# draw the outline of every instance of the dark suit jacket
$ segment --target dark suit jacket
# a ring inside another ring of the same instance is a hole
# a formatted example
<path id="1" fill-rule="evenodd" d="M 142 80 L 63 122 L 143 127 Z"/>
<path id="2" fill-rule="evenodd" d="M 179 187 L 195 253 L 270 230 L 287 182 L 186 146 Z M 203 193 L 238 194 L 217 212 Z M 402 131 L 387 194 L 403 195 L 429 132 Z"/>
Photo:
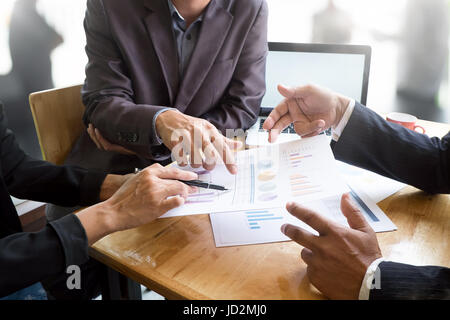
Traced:
<path id="1" fill-rule="evenodd" d="M 101 184 L 105 178 L 105 174 L 89 173 L 84 169 L 65 167 L 57 167 L 47 162 L 34 160 L 26 155 L 19 147 L 11 131 L 6 128 L 6 123 L 3 113 L 3 108 L 0 103 L 0 297 L 5 296 L 51 276 L 63 272 L 68 265 L 80 265 L 88 260 L 88 244 L 84 229 L 76 216 L 71 215 L 47 225 L 42 231 L 35 233 L 28 233 L 22 232 L 21 224 L 10 196 L 44 202 L 50 202 L 65 206 L 84 205 L 89 205 L 97 202 Z"/>
<path id="2" fill-rule="evenodd" d="M 357 104 L 353 113 L 340 139 L 332 148 L 337 159 L 411 185 L 430 193 L 450 193 L 450 132 L 442 139 L 429 137 L 388 122 L 369 109 Z M 429 266 L 420 267 L 390 262 L 383 262 L 379 265 L 381 272 L 381 290 L 373 289 L 370 293 L 370 299 L 450 299 L 450 269 L 446 268 Z"/>
<path id="3" fill-rule="evenodd" d="M 84 133 L 68 161 L 90 168 L 96 168 L 116 172 L 130 172 L 136 166 L 146 166 L 159 159 L 162 154 L 170 154 L 165 147 L 156 147 L 157 141 L 152 131 L 153 116 L 164 107 L 173 107 L 188 115 L 208 120 L 224 133 L 226 129 L 247 129 L 256 121 L 262 99 L 265 93 L 265 65 L 267 53 L 267 5 L 264 0 L 212 0 L 206 10 L 197 44 L 183 78 L 179 77 L 178 60 L 170 13 L 167 0 L 89 0 L 85 21 L 87 40 L 86 50 L 89 60 L 86 71 L 87 76 L 82 95 L 86 106 L 85 123 L 93 123 L 107 139 L 139 153 L 142 159 L 99 151 Z"/>

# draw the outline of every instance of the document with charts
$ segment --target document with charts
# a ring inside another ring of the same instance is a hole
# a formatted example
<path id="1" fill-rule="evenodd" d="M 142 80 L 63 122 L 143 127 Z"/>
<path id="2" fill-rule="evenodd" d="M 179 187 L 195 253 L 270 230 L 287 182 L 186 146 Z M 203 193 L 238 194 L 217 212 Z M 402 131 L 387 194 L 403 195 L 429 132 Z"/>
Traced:
<path id="1" fill-rule="evenodd" d="M 277 208 L 271 208 L 256 210 L 247 210 L 235 212 L 210 214 L 210 216 L 216 247 L 222 247 L 258 244 L 287 241 L 291 240 L 281 232 L 281 225 L 288 223 L 300 227 L 317 235 L 317 232 L 301 221 L 289 214 L 284 206 Z M 396 226 L 392 222 L 370 198 L 362 191 L 350 185 L 350 193 L 356 206 L 360 209 L 367 221 L 375 232 L 383 232 L 397 230 Z M 331 220 L 348 227 L 348 223 L 340 208 L 341 195 L 335 195 L 321 199 L 308 202 L 302 202 L 302 205 L 311 209 Z"/>
<path id="2" fill-rule="evenodd" d="M 349 191 L 348 187 L 340 177 L 336 168 L 336 163 L 327 138 L 323 136 L 293 141 L 288 143 L 243 151 L 236 154 L 236 161 L 238 168 L 238 175 L 230 175 L 223 164 L 210 171 L 189 169 L 198 173 L 200 180 L 224 186 L 230 191 L 219 191 L 199 189 L 197 193 L 190 195 L 185 204 L 181 207 L 170 211 L 162 217 L 167 217 L 246 210 L 254 210 L 279 207 L 284 206 L 287 201 L 308 202 L 342 194 Z"/>

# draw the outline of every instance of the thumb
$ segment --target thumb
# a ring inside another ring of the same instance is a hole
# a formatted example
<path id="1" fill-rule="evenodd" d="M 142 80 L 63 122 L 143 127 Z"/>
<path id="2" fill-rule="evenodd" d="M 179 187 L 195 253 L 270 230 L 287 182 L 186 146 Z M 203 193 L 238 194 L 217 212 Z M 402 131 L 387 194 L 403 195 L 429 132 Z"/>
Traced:
<path id="1" fill-rule="evenodd" d="M 290 98 L 294 98 L 296 93 L 296 90 L 294 88 L 288 87 L 282 85 L 278 85 L 278 90 L 282 96 L 289 99 Z"/>
<path id="2" fill-rule="evenodd" d="M 310 85 L 295 87 L 287 87 L 282 85 L 278 85 L 278 90 L 282 96 L 283 96 L 288 99 L 297 98 L 306 98 L 311 95 L 317 92 L 317 87 Z"/>
<path id="3" fill-rule="evenodd" d="M 349 226 L 353 229 L 359 230 L 364 232 L 370 230 L 372 230 L 369 224 L 368 224 L 360 210 L 358 209 L 351 199 L 350 194 L 347 193 L 342 196 L 341 203 L 341 210 L 344 215 L 347 219 Z"/>

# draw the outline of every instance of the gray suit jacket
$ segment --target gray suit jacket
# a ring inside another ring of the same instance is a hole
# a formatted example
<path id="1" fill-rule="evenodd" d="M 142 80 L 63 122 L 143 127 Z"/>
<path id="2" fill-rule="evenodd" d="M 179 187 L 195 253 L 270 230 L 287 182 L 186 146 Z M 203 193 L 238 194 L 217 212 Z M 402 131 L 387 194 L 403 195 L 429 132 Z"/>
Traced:
<path id="1" fill-rule="evenodd" d="M 442 139 L 429 137 L 388 122 L 369 109 L 357 104 L 349 121 L 338 142 L 333 145 L 333 151 L 337 159 L 358 166 L 411 185 L 430 193 L 450 193 L 450 132 Z M 380 275 L 381 289 L 373 289 L 370 293 L 370 299 L 450 299 L 450 268 L 431 266 L 415 266 L 391 262 L 382 262 L 379 266 L 381 272 Z M 433 245 L 440 246 L 440 242 Z"/>
<path id="2" fill-rule="evenodd" d="M 179 77 L 176 47 L 167 0 L 89 0 L 85 21 L 87 40 L 86 50 L 89 60 L 86 70 L 87 78 L 82 92 L 86 110 L 84 120 L 86 124 L 91 123 L 110 141 L 137 152 L 140 157 L 122 155 L 99 151 L 85 133 L 79 139 L 67 163 L 119 173 L 129 172 L 136 167 L 145 167 L 169 153 L 165 146 L 158 146 L 152 131 L 153 116 L 164 107 L 174 107 L 188 115 L 208 120 L 224 133 L 226 129 L 249 128 L 257 119 L 261 102 L 265 92 L 265 65 L 267 53 L 267 3 L 263 0 L 212 0 L 206 10 L 198 41 L 183 79 Z"/>

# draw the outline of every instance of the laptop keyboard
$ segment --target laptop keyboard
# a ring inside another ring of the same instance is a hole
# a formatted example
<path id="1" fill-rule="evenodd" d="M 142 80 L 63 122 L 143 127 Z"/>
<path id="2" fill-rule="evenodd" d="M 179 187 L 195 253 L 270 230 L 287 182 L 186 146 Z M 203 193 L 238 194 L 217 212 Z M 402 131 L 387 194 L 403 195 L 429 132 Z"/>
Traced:
<path id="1" fill-rule="evenodd" d="M 282 133 L 293 134 L 298 134 L 295 132 L 294 125 L 292 124 L 290 125 L 282 131 Z M 260 121 L 259 130 L 260 132 L 264 132 L 263 125 L 265 121 L 268 118 L 262 118 L 261 116 Z M 330 128 L 324 132 L 320 133 L 322 134 L 326 134 L 327 136 L 331 136 L 332 133 Z"/>
<path id="2" fill-rule="evenodd" d="M 282 133 L 295 134 L 296 134 L 293 124 L 292 124 L 286 128 L 282 131 Z M 260 118 L 260 126 L 259 131 L 262 132 L 264 131 L 263 127 L 264 121 L 268 118 Z"/>

